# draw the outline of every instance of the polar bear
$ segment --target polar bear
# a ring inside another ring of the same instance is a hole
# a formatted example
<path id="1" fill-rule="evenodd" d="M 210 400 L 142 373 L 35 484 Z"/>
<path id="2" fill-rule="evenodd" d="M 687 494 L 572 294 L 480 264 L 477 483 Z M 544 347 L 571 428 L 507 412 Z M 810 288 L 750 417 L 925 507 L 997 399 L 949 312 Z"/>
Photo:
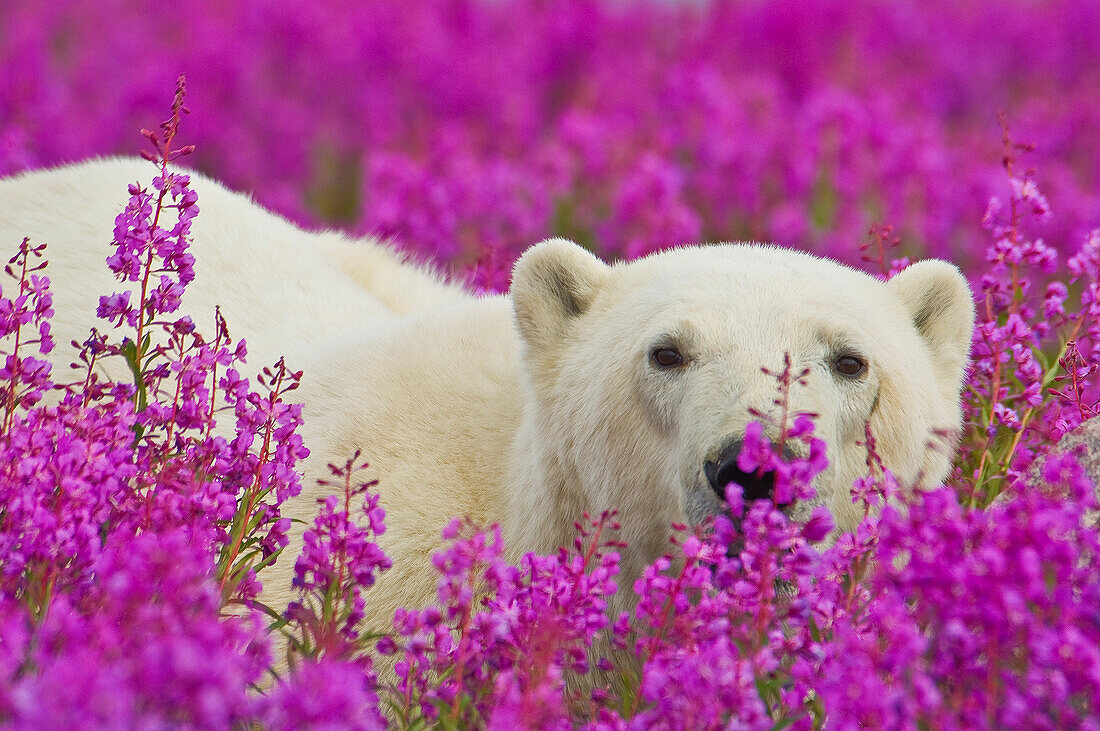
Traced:
<path id="1" fill-rule="evenodd" d="M 455 514 L 502 526 L 512 557 L 569 544 L 581 513 L 618 508 L 625 548 L 622 581 L 628 587 L 646 564 L 667 550 L 671 523 L 697 523 L 723 508 L 722 488 L 737 475 L 734 457 L 753 409 L 770 413 L 777 385 L 761 368 L 777 370 L 788 353 L 796 369 L 808 368 L 805 385 L 791 392 L 793 411 L 817 413 L 817 432 L 829 445 L 830 467 L 816 481 L 819 502 L 830 507 L 839 528 L 851 528 L 861 515 L 850 500 L 851 482 L 865 473 L 864 428 L 870 422 L 883 458 L 905 485 L 936 485 L 947 473 L 951 450 L 930 448 L 935 434 L 959 430 L 961 389 L 975 314 L 968 284 L 954 265 L 934 260 L 917 263 L 886 282 L 825 259 L 771 245 L 725 244 L 678 248 L 610 266 L 572 242 L 552 239 L 531 247 L 517 262 L 508 295 L 478 296 L 423 267 L 411 265 L 379 241 L 304 231 L 200 174 L 192 176 L 201 211 L 192 228 L 196 273 L 183 307 L 200 324 L 220 305 L 235 336 L 247 339 L 254 369 L 285 355 L 294 368 L 303 368 L 304 437 L 313 454 L 306 462 L 303 494 L 286 504 L 285 513 L 309 522 L 325 489 L 314 481 L 361 448 L 381 492 L 389 529 L 380 542 L 395 564 L 368 596 L 368 626 L 384 631 L 395 607 L 424 605 L 434 598 L 436 578 L 428 557 L 441 544 L 440 530 Z M 94 323 L 96 297 L 118 288 L 104 265 L 114 217 L 125 203 L 127 183 L 151 178 L 153 167 L 141 160 L 107 159 L 0 180 L 0 239 L 15 247 L 24 235 L 48 244 L 59 343 L 81 338 Z M 285 607 L 299 534 L 284 557 L 264 576 L 266 602 Z"/>

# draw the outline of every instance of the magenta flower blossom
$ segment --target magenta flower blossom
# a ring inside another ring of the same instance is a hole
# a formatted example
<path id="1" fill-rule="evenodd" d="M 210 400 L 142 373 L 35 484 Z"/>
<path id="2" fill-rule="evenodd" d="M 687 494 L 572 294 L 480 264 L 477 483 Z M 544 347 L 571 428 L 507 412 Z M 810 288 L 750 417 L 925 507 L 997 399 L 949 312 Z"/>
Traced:
<path id="1" fill-rule="evenodd" d="M 304 664 L 295 669 L 289 678 L 280 681 L 273 691 L 260 702 L 261 710 L 260 717 L 263 727 L 275 731 L 290 731 L 303 728 L 337 728 L 361 731 L 386 728 L 385 720 L 378 711 L 378 700 L 373 691 L 371 680 L 363 675 L 361 667 L 355 663 L 326 658 L 320 661 Z"/>
<path id="2" fill-rule="evenodd" d="M 363 654 L 357 626 L 364 616 L 364 591 L 374 584 L 378 574 L 390 568 L 392 562 L 372 539 L 384 533 L 384 511 L 379 505 L 380 495 L 366 492 L 378 482 L 352 484 L 353 472 L 368 465 L 354 466 L 357 454 L 343 466 L 328 465 L 339 482 L 325 483 L 340 488 L 342 493 L 319 500 L 321 509 L 312 526 L 303 536 L 304 547 L 295 563 L 292 583 L 300 598 L 291 603 L 284 614 L 296 629 L 290 636 L 295 652 L 308 658 L 320 658 L 344 661 L 358 658 L 363 662 L 366 687 L 374 688 L 370 657 Z M 352 512 L 352 500 L 363 499 L 362 509 Z"/>
<path id="3" fill-rule="evenodd" d="M 38 346 L 34 349 L 44 356 L 52 351 L 54 343 L 50 333 L 49 319 L 53 314 L 48 277 L 35 273 L 42 271 L 48 262 L 42 260 L 44 245 L 31 245 L 28 239 L 24 239 L 15 255 L 10 258 L 4 269 L 6 275 L 16 280 L 16 291 L 8 297 L 2 297 L 4 288 L 0 287 L 0 340 L 12 338 L 11 352 L 0 350 L 3 360 L 0 370 L 0 406 L 3 410 L 3 432 L 10 430 L 17 408 L 32 406 L 40 400 L 44 392 L 52 385 L 50 364 L 45 361 L 25 353 L 28 346 Z"/>
<path id="4" fill-rule="evenodd" d="M 1096 506 L 1093 487 L 1072 456 L 1050 458 L 1042 468 L 1041 482 L 1019 485 L 1013 499 L 982 511 L 964 511 L 949 488 L 924 494 L 910 506 L 908 516 L 890 512 L 880 527 L 879 561 L 869 584 L 870 596 L 863 610 L 840 619 L 835 641 L 822 647 L 826 655 L 815 689 L 826 709 L 835 709 L 830 721 L 841 728 L 931 726 L 941 728 L 1072 728 L 1094 726 L 1100 697 L 1100 623 L 1096 614 L 1098 534 L 1087 526 L 1085 513 Z"/>
<path id="5" fill-rule="evenodd" d="M 53 602 L 32 633 L 24 630 L 11 637 L 25 644 L 11 648 L 20 654 L 23 665 L 36 668 L 34 674 L 15 673 L 15 681 L 8 693 L 10 720 L 21 727 L 177 725 L 223 727 L 251 718 L 252 708 L 246 690 L 261 677 L 267 653 L 262 621 L 258 614 L 227 618 L 220 617 L 221 598 L 213 580 L 213 562 L 208 549 L 183 529 L 131 536 L 118 531 L 93 566 L 94 581 L 81 596 L 63 595 Z M 31 620 L 13 605 L 4 604 L 5 623 Z"/>
<path id="6" fill-rule="evenodd" d="M 1007 206 L 998 199 L 992 199 L 982 223 L 995 238 L 985 254 L 991 270 L 981 277 L 981 300 L 972 354 L 974 362 L 965 408 L 970 438 L 963 439 L 961 465 L 956 471 L 955 481 L 965 480 L 967 485 L 960 487 L 972 505 L 992 501 L 1008 480 L 1019 479 L 1043 448 L 1094 414 L 1093 404 L 1100 402 L 1100 395 L 1090 377 L 1098 358 L 1095 318 L 1096 267 L 1090 265 L 1097 248 L 1091 235 L 1066 263 L 1081 290 L 1079 310 L 1066 313 L 1067 286 L 1059 280 L 1048 281 L 1042 295 L 1032 280 L 1043 282 L 1056 266 L 1056 251 L 1028 233 L 1032 225 L 1050 215 L 1049 206 L 1038 189 L 1031 170 L 1019 172 L 1019 155 L 1030 152 L 1030 147 L 1014 143 L 1005 126 L 1003 162 L 1013 193 Z M 1066 352 L 1052 360 L 1047 352 L 1053 347 Z M 999 473 L 992 471 L 995 464 L 1005 468 Z M 1053 388 L 1069 381 L 1068 388 Z"/>
<path id="7" fill-rule="evenodd" d="M 526 555 L 518 568 L 504 563 L 499 525 L 487 533 L 457 519 L 444 528 L 443 537 L 455 542 L 432 559 L 440 573 L 438 605 L 418 610 L 399 609 L 393 621 L 397 639 L 379 647 L 384 652 L 397 654 L 397 680 L 393 701 L 403 718 L 419 717 L 503 728 L 516 725 L 547 727 L 569 725 L 569 695 L 565 681 L 567 673 L 586 674 L 590 671 L 588 652 L 609 626 L 606 598 L 615 593 L 619 543 L 603 534 L 618 529 L 610 512 L 577 527 L 578 535 L 572 548 L 551 556 Z"/>
<path id="8" fill-rule="evenodd" d="M 188 319 L 163 320 L 192 277 L 187 249 L 190 222 L 198 210 L 186 176 L 164 177 L 164 168 L 183 151 L 170 149 L 182 107 L 182 79 L 164 137 L 149 136 L 158 150 L 163 193 L 149 210 L 166 226 L 174 208 L 179 219 L 165 230 L 135 218 L 116 230 L 116 254 L 138 248 L 143 282 L 154 282 L 134 301 L 107 297 L 101 313 L 138 333 L 131 337 L 93 332 L 76 354 L 76 381 L 55 385 L 46 364 L 26 354 L 29 348 L 49 353 L 50 296 L 42 246 L 24 241 L 6 271 L 18 284 L 0 298 L 0 312 L 8 313 L 0 343 L 7 359 L 2 385 L 4 423 L 0 435 L 0 566 L 0 625 L 6 628 L 0 658 L 0 719 L 25 727 L 84 724 L 224 727 L 252 722 L 257 712 L 250 690 L 268 663 L 265 620 L 260 612 L 241 607 L 226 611 L 228 602 L 249 604 L 260 588 L 255 573 L 276 559 L 289 522 L 279 517 L 279 503 L 299 488 L 294 463 L 307 453 L 296 434 L 301 408 L 282 402 L 299 377 L 280 364 L 260 378 L 256 392 L 230 368 L 244 359 L 243 343 L 233 347 L 220 316 L 213 340 L 205 341 Z M 238 417 L 237 437 L 231 441 L 213 435 L 219 395 L 226 397 Z M 104 381 L 96 368 L 101 358 L 129 359 L 134 383 Z M 140 329 L 161 328 L 164 342 L 154 347 Z M 169 271 L 159 284 L 144 275 Z"/>

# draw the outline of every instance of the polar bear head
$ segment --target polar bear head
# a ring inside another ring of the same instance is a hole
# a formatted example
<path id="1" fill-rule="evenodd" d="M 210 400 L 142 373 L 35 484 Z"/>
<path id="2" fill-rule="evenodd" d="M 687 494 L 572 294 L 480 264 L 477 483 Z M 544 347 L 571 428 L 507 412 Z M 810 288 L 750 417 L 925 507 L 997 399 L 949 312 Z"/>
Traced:
<path id="1" fill-rule="evenodd" d="M 830 507 L 839 528 L 852 528 L 862 514 L 850 500 L 852 481 L 866 473 L 865 425 L 869 423 L 885 462 L 905 485 L 932 485 L 945 478 L 952 452 L 935 435 L 956 432 L 960 425 L 960 388 L 967 366 L 974 314 L 972 296 L 958 268 L 938 260 L 919 262 L 886 282 L 828 260 L 772 246 L 728 244 L 673 249 L 610 267 L 568 240 L 551 240 L 533 247 L 516 264 L 511 292 L 523 346 L 527 409 L 520 447 L 538 456 L 531 463 L 549 483 L 549 497 L 593 510 L 616 506 L 622 513 L 626 541 L 653 544 L 653 556 L 662 552 L 669 522 L 695 523 L 722 508 L 721 490 L 736 476 L 735 459 L 753 410 L 774 416 L 777 383 L 761 369 L 781 371 L 787 353 L 795 370 L 807 369 L 805 383 L 790 392 L 791 411 L 816 413 L 816 435 L 827 441 L 830 466 L 816 481 L 817 501 Z M 796 517 L 809 513 L 810 505 L 791 508 Z M 774 441 L 779 426 L 772 424 L 764 433 Z"/>

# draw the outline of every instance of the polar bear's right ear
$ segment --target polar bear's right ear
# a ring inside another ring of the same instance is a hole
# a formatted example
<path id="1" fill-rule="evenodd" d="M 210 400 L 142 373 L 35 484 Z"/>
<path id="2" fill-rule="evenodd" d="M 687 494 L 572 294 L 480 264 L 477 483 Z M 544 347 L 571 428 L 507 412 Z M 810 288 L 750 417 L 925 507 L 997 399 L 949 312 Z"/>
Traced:
<path id="1" fill-rule="evenodd" d="M 514 267 L 511 286 L 514 307 L 520 331 L 526 341 L 534 347 L 552 344 L 565 335 L 572 320 L 587 311 L 608 271 L 607 265 L 575 243 L 562 239 L 551 239 L 534 245 L 521 256 Z"/>
<path id="2" fill-rule="evenodd" d="M 957 392 L 965 375 L 974 326 L 975 312 L 973 297 L 966 280 L 957 267 L 941 260 L 924 260 L 908 267 L 889 280 L 887 286 L 897 294 L 908 311 L 914 326 L 930 348 L 940 381 L 949 390 Z"/>

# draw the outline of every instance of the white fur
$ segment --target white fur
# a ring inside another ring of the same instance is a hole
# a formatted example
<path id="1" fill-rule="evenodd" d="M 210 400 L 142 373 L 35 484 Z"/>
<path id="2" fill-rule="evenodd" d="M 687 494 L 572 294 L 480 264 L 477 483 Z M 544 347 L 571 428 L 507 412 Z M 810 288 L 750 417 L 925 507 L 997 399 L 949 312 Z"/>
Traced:
<path id="1" fill-rule="evenodd" d="M 830 507 L 841 527 L 852 527 L 858 516 L 848 495 L 852 480 L 865 473 L 864 425 L 869 419 L 887 463 L 905 483 L 934 484 L 946 475 L 950 448 L 928 449 L 934 430 L 958 429 L 960 389 L 974 316 L 970 293 L 959 271 L 945 262 L 920 262 L 887 284 L 827 260 L 768 246 L 729 244 L 677 249 L 609 267 L 570 242 L 554 240 L 534 246 L 516 265 L 511 296 L 476 297 L 370 240 L 351 241 L 332 233 L 307 233 L 198 174 L 193 179 L 201 211 L 193 229 L 197 276 L 183 306 L 203 328 L 220 304 L 234 336 L 246 338 L 254 371 L 286 354 L 290 367 L 303 369 L 304 437 L 313 454 L 305 465 L 305 490 L 284 511 L 309 522 L 328 462 L 342 463 L 358 448 L 372 464 L 366 477 L 378 477 L 389 529 L 381 542 L 396 566 L 369 595 L 367 625 L 384 630 L 394 607 L 422 605 L 434 596 L 436 578 L 428 559 L 448 518 L 464 514 L 481 523 L 501 522 L 513 556 L 568 544 L 580 513 L 617 507 L 623 524 L 625 583 L 666 548 L 669 523 L 695 521 L 720 507 L 703 474 L 703 464 L 743 433 L 750 407 L 774 414 L 775 381 L 760 369 L 778 370 L 789 352 L 797 369 L 808 368 L 807 384 L 792 391 L 793 410 L 817 412 L 817 431 L 830 445 L 831 467 L 818 481 L 819 500 Z M 117 288 L 104 265 L 114 218 L 126 200 L 126 183 L 150 179 L 153 166 L 136 160 L 102 160 L 0 181 L 0 240 L 13 250 L 24 236 L 47 243 L 60 343 L 85 337 L 99 296 Z M 300 538 L 265 578 L 267 600 L 276 607 L 290 599 L 289 579 Z M 865 378 L 844 380 L 831 367 L 842 348 L 858 351 L 870 364 Z M 682 369 L 656 370 L 648 356 L 657 342 L 674 343 L 688 359 Z"/>

